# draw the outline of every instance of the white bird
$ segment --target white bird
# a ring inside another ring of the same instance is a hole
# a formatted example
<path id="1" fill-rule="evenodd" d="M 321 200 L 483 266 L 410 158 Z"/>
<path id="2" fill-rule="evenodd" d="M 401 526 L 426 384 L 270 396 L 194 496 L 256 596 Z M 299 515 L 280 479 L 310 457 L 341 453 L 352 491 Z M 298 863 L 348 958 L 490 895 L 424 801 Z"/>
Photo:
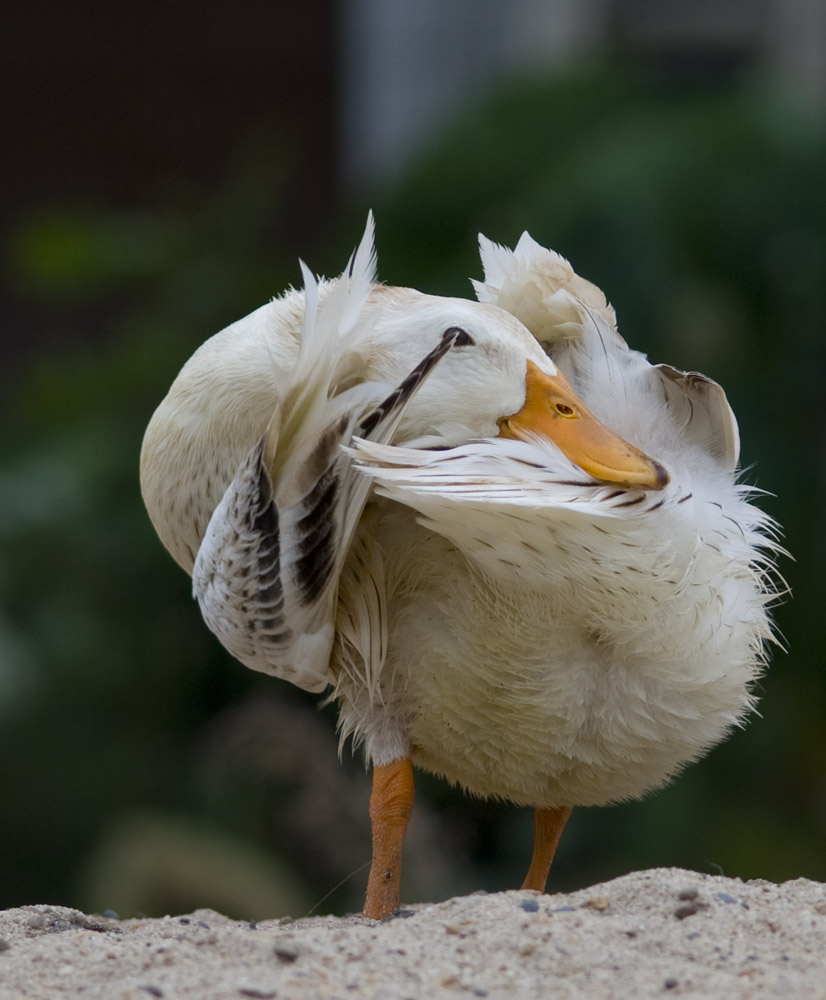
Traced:
<path id="1" fill-rule="evenodd" d="M 750 490 L 737 482 L 739 442 L 736 422 L 721 386 L 702 376 L 652 364 L 624 343 L 602 292 L 575 274 L 566 260 L 523 235 L 513 252 L 479 237 L 485 281 L 475 283 L 478 302 L 376 284 L 372 218 L 346 272 L 336 281 L 317 281 L 303 264 L 304 291 L 292 290 L 209 339 L 184 366 L 148 426 L 141 456 L 141 483 L 147 510 L 164 545 L 189 574 L 206 623 L 240 662 L 338 700 L 342 740 L 351 735 L 373 766 L 373 857 L 364 914 L 379 919 L 398 909 L 402 845 L 413 800 L 412 763 L 478 794 L 535 808 L 535 848 L 524 888 L 544 889 L 555 847 L 572 807 L 625 800 L 662 784 L 716 743 L 749 712 L 771 634 L 768 607 L 774 596 L 772 521 L 749 502 Z"/>

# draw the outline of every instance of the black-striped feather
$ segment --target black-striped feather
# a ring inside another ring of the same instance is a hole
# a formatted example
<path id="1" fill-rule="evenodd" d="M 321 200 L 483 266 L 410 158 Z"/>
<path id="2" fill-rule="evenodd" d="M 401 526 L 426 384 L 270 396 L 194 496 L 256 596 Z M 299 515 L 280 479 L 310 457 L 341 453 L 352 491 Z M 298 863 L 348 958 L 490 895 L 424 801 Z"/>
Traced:
<path id="1" fill-rule="evenodd" d="M 445 331 L 439 345 L 424 358 L 399 385 L 399 386 L 364 418 L 359 425 L 359 436 L 371 440 L 371 433 L 410 400 L 415 392 L 439 361 L 454 347 L 472 345 L 474 341 L 470 335 L 460 327 L 452 326 Z"/>
<path id="2" fill-rule="evenodd" d="M 233 655 L 250 667 L 281 675 L 313 690 L 319 690 L 332 638 L 331 627 L 336 586 L 357 524 L 371 487 L 369 480 L 354 470 L 351 458 L 341 450 L 356 435 L 367 440 L 388 441 L 408 402 L 441 359 L 454 347 L 474 343 L 465 330 L 451 326 L 438 344 L 382 402 L 360 419 L 358 411 L 363 402 L 332 420 L 318 435 L 313 447 L 281 468 L 278 479 L 301 485 L 301 497 L 282 500 L 278 481 L 274 483 L 268 468 L 270 434 L 265 435 L 251 451 L 213 516 L 197 558 L 193 574 L 193 588 L 207 623 Z"/>

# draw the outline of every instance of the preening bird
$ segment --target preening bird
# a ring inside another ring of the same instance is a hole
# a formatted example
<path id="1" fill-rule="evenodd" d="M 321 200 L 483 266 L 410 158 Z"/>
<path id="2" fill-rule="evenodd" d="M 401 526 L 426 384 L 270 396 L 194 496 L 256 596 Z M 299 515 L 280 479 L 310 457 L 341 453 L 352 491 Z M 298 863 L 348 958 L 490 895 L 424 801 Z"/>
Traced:
<path id="1" fill-rule="evenodd" d="M 412 764 L 479 794 L 535 808 L 535 847 L 524 888 L 544 890 L 553 854 L 572 806 L 615 803 L 662 784 L 717 743 L 748 714 L 771 634 L 768 607 L 774 597 L 772 524 L 737 480 L 738 427 L 721 386 L 700 375 L 650 363 L 619 336 L 613 310 L 597 287 L 575 274 L 567 261 L 524 234 L 513 251 L 479 237 L 485 280 L 474 283 L 478 302 L 376 284 L 372 216 L 359 246 L 339 279 L 318 281 L 302 263 L 304 289 L 288 291 L 205 342 L 186 363 L 148 425 L 141 456 L 141 491 L 162 544 L 189 574 L 206 623 L 238 661 L 338 701 L 341 739 L 352 737 L 372 766 L 373 857 L 363 914 L 380 919 L 398 908 L 402 844 L 413 801 Z"/>

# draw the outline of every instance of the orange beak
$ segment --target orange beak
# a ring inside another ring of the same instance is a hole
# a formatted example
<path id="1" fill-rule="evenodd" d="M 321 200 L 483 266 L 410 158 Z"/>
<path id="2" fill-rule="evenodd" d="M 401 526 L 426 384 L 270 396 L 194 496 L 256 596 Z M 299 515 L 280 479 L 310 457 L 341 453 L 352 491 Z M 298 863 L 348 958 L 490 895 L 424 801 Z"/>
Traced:
<path id="1" fill-rule="evenodd" d="M 517 413 L 499 419 L 500 437 L 528 440 L 534 435 L 540 435 L 554 442 L 566 456 L 596 480 L 628 488 L 645 489 L 661 489 L 669 483 L 669 476 L 663 466 L 605 427 L 587 408 L 561 373 L 550 377 L 529 359 L 527 364 L 525 405 Z"/>

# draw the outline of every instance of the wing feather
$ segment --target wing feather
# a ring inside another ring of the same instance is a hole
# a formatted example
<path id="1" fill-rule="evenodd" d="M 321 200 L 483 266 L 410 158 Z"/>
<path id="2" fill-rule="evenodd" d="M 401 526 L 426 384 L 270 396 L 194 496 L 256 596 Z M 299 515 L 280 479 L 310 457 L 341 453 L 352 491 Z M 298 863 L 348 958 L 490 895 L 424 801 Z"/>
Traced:
<path id="1" fill-rule="evenodd" d="M 334 362 L 322 363 L 310 375 L 299 353 L 296 376 L 316 381 L 312 386 L 297 386 L 276 409 L 267 432 L 251 451 L 210 519 L 193 571 L 193 591 L 207 623 L 227 649 L 246 666 L 281 676 L 311 691 L 321 691 L 329 681 L 328 666 L 335 634 L 336 605 L 340 576 L 371 487 L 369 479 L 357 472 L 343 447 L 358 433 L 363 439 L 382 444 L 390 439 L 405 409 L 431 371 L 452 347 L 465 342 L 468 334 L 454 327 L 393 391 L 375 382 L 355 385 L 335 396 L 332 381 Z M 326 316 L 305 318 L 305 336 L 312 338 L 331 320 Z M 363 302 L 369 289 L 351 276 L 351 290 Z M 336 307 L 349 324 L 353 310 L 342 299 Z M 368 620 L 380 618 L 384 611 L 367 607 Z M 351 270 L 365 270 L 357 252 Z M 329 297 L 317 310 L 330 312 Z M 383 643 L 369 655 L 383 654 Z M 311 292 L 307 308 L 317 301 Z M 297 418 L 290 406 L 301 411 Z"/>
<path id="2" fill-rule="evenodd" d="M 651 545 L 645 552 L 638 544 L 638 535 L 643 526 L 650 537 L 650 517 L 673 511 L 691 497 L 686 490 L 669 488 L 667 493 L 620 489 L 593 482 L 552 446 L 540 442 L 519 442 L 502 439 L 486 439 L 448 450 L 428 451 L 355 440 L 350 450 L 364 474 L 372 480 L 376 492 L 416 511 L 423 525 L 449 539 L 470 559 L 495 576 L 511 576 L 533 587 L 575 577 L 577 565 L 601 565 L 600 551 L 609 534 L 614 545 L 626 544 L 638 570 L 656 574 L 667 571 L 667 563 L 658 569 L 657 562 L 670 540 L 666 532 L 660 535 L 664 545 Z"/>

